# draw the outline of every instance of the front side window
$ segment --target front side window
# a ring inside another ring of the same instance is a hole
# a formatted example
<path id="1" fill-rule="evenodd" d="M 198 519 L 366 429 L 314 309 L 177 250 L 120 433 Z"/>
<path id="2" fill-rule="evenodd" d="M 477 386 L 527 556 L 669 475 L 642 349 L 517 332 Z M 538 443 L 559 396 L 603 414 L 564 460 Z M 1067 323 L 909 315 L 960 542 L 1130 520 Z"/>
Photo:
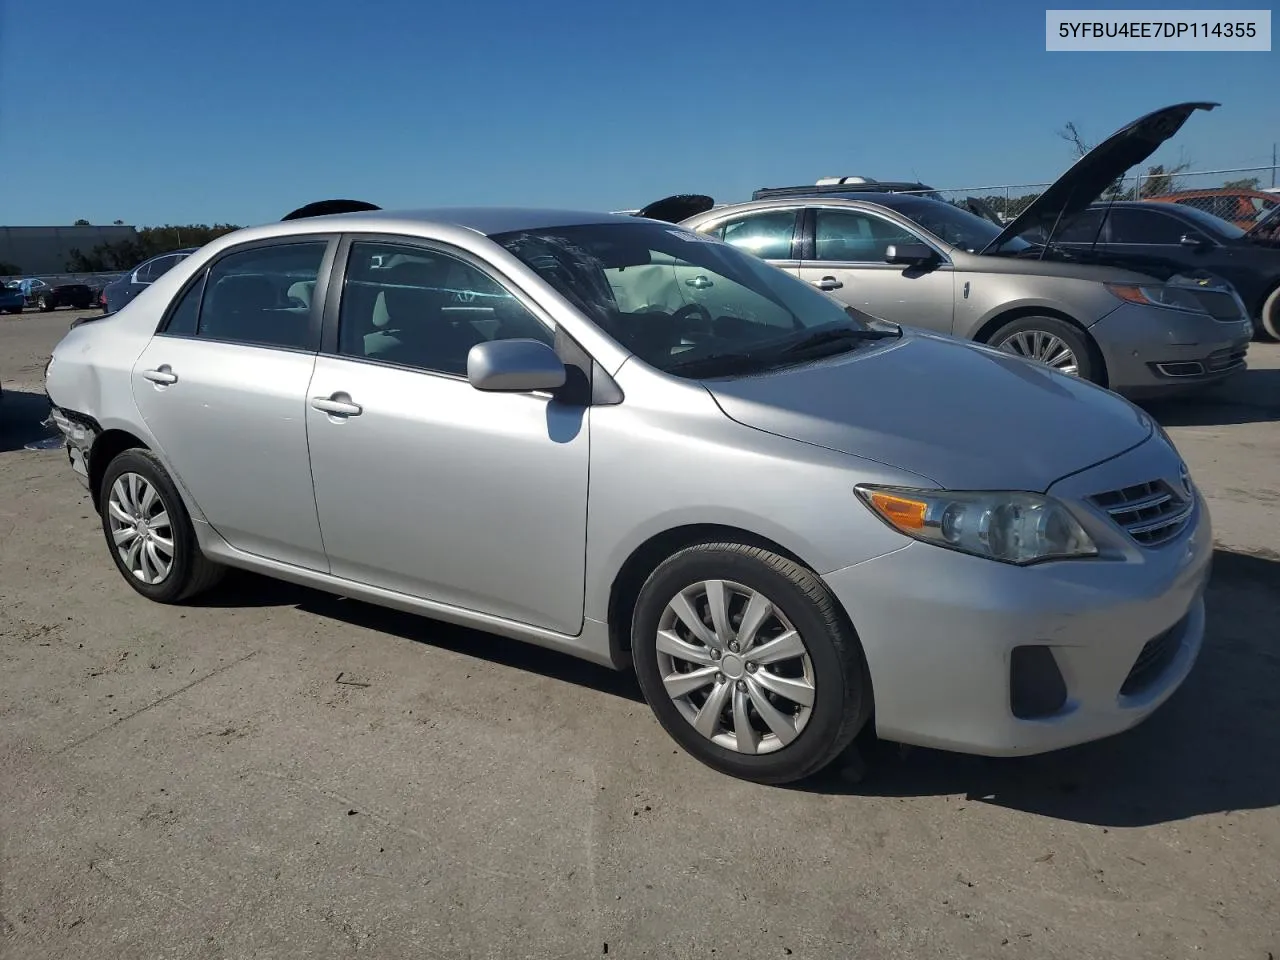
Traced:
<path id="1" fill-rule="evenodd" d="M 725 222 L 716 227 L 711 234 L 762 259 L 771 260 L 790 260 L 792 253 L 792 243 L 799 210 L 786 210 L 758 213 Z"/>
<path id="2" fill-rule="evenodd" d="M 818 208 L 815 212 L 815 260 L 831 262 L 883 262 L 887 245 L 921 242 L 918 237 L 905 228 L 885 219 L 861 211 Z"/>
<path id="3" fill-rule="evenodd" d="M 289 297 L 288 290 L 300 281 L 316 282 L 327 245 L 327 241 L 308 241 L 267 246 L 232 253 L 215 262 L 205 276 L 194 333 L 197 337 L 253 345 L 297 349 L 315 349 L 310 307 L 300 305 Z M 188 301 L 199 282 L 187 292 L 175 309 L 166 332 L 179 333 L 174 321 L 190 323 Z"/>
<path id="4" fill-rule="evenodd" d="M 1177 218 L 1155 210 L 1124 207 L 1111 212 L 1111 239 L 1113 243 L 1130 244 L 1178 244 L 1181 237 L 1189 231 Z"/>
<path id="5" fill-rule="evenodd" d="M 816 330 L 850 333 L 856 339 L 869 332 L 868 317 L 835 301 L 799 279 L 728 243 L 666 224 L 638 220 L 634 223 L 604 223 L 545 228 L 494 235 L 494 239 L 544 279 L 606 333 L 653 367 L 680 375 L 695 376 L 694 370 L 710 370 L 708 363 L 722 361 L 736 369 L 776 366 L 789 348 L 801 343 Z"/>
<path id="6" fill-rule="evenodd" d="M 433 372 L 465 376 L 468 353 L 473 346 L 490 340 L 531 338 L 553 345 L 554 334 L 496 279 L 466 261 L 429 248 L 359 240 L 351 245 L 339 314 L 339 353 L 345 356 L 381 361 Z"/>

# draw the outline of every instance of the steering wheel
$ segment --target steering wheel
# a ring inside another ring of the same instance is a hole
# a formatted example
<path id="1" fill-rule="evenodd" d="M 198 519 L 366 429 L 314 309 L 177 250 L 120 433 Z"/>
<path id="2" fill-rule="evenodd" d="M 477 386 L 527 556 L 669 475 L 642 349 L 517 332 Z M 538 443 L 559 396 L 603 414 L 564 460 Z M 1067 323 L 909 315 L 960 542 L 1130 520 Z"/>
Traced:
<path id="1" fill-rule="evenodd" d="M 671 314 L 672 321 L 681 321 L 692 315 L 696 314 L 700 315 L 703 321 L 709 326 L 712 322 L 712 316 L 710 312 L 706 307 L 699 303 L 691 302 L 679 308 Z"/>

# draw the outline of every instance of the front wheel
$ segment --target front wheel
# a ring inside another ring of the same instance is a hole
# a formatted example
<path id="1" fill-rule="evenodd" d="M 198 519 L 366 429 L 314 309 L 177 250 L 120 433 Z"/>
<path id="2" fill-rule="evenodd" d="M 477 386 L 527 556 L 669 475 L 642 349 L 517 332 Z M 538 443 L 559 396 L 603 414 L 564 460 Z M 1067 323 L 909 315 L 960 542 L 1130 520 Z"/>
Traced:
<path id="1" fill-rule="evenodd" d="M 38 308 L 43 312 L 50 312 L 55 309 L 52 300 L 45 296 L 41 296 L 38 300 Z"/>
<path id="2" fill-rule="evenodd" d="M 1272 341 L 1280 340 L 1280 286 L 1276 287 L 1266 299 L 1260 314 L 1261 331 Z"/>
<path id="3" fill-rule="evenodd" d="M 141 595 L 160 603 L 177 603 L 211 588 L 221 578 L 224 568 L 207 559 L 200 551 L 189 516 L 174 484 L 159 461 L 148 450 L 132 449 L 120 453 L 108 466 L 103 477 L 99 502 L 102 526 L 113 560 L 125 580 Z"/>
<path id="4" fill-rule="evenodd" d="M 1072 323 L 1055 317 L 1043 316 L 1022 317 L 1002 326 L 990 337 L 989 344 L 1000 350 L 1045 364 L 1064 374 L 1099 383 L 1103 381 L 1101 365 L 1095 362 L 1093 349 L 1087 335 Z"/>
<path id="5" fill-rule="evenodd" d="M 847 748 L 865 724 L 871 708 L 870 684 L 860 644 L 827 587 L 813 572 L 768 550 L 730 542 L 692 546 L 673 555 L 653 572 L 639 593 L 632 624 L 633 659 L 645 698 L 665 730 L 689 753 L 710 767 L 739 778 L 773 784 L 792 782 L 819 772 Z"/>

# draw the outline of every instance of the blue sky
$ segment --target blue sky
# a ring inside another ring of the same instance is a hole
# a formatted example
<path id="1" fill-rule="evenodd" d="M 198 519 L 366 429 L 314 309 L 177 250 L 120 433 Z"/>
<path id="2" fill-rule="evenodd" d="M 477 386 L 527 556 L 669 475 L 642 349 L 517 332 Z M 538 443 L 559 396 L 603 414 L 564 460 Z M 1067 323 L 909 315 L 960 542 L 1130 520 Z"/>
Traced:
<path id="1" fill-rule="evenodd" d="M 1053 179 L 1073 158 L 1055 132 L 1071 119 L 1094 141 L 1153 108 L 1190 98 L 1220 101 L 1216 112 L 1196 115 L 1155 160 L 1184 153 L 1201 170 L 1269 163 L 1273 142 L 1280 139 L 1280 53 L 1045 53 L 1045 6 L 1018 0 L 881 4 L 811 2 L 797 6 L 748 0 L 545 1 L 341 0 L 132 0 L 124 6 L 93 0 L 0 0 L 0 224 L 68 224 L 78 218 L 139 224 L 272 221 L 303 202 L 338 196 L 366 199 L 386 207 L 504 203 L 610 209 L 634 206 L 674 192 L 705 192 L 723 201 L 744 198 L 757 186 L 802 182 L 837 173 L 922 179 L 938 188 Z"/>

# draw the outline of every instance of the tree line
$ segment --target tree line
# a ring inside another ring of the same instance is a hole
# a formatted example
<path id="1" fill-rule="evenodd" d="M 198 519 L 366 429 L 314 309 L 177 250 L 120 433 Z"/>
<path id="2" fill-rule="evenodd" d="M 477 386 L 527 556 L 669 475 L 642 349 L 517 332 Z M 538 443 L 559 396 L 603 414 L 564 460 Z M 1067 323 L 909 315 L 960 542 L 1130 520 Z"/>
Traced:
<path id="1" fill-rule="evenodd" d="M 87 252 L 75 247 L 65 265 L 69 273 L 84 273 L 125 271 L 154 256 L 178 249 L 198 247 L 241 227 L 230 224 L 190 224 L 181 226 L 169 225 L 139 228 L 134 236 L 114 242 L 97 244 Z"/>

